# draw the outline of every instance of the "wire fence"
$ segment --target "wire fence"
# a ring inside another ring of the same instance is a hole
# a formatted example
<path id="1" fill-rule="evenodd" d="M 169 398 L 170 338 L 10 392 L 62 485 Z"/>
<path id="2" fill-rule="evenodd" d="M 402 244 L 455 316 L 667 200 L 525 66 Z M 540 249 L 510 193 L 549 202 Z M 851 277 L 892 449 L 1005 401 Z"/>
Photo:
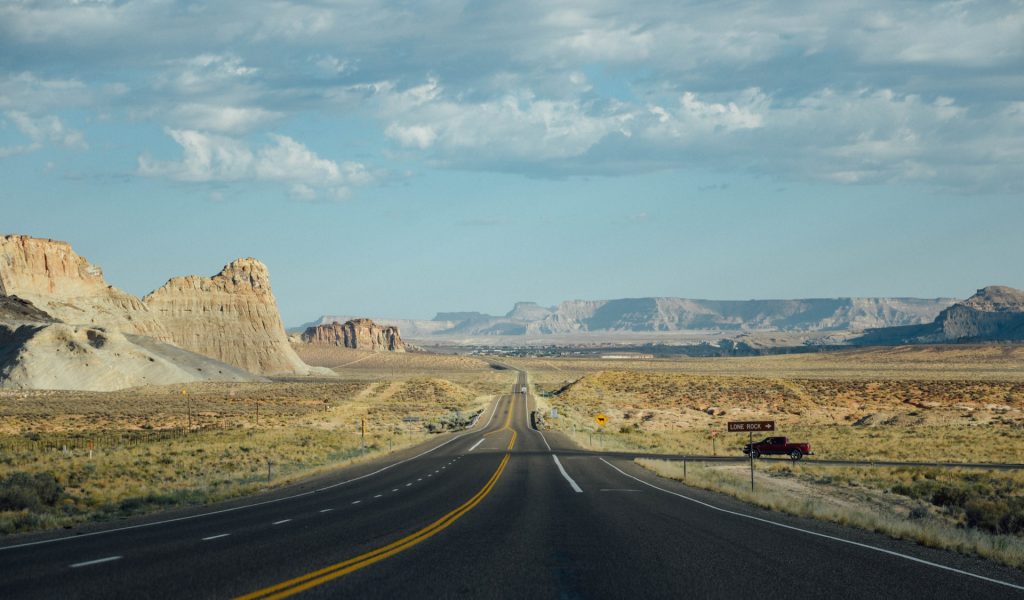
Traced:
<path id="1" fill-rule="evenodd" d="M 170 429 L 90 433 L 85 435 L 79 434 L 44 434 L 33 436 L 8 437 L 0 440 L 0 450 L 41 452 L 52 451 L 104 450 L 133 447 L 153 442 L 182 439 L 201 430 L 184 428 Z"/>

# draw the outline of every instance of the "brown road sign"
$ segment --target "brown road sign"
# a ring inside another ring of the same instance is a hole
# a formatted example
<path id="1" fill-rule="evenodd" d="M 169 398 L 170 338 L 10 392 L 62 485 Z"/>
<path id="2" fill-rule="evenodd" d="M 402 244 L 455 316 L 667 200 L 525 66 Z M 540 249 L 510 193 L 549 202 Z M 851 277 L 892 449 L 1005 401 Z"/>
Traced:
<path id="1" fill-rule="evenodd" d="M 727 426 L 729 432 L 745 432 L 768 431 L 775 431 L 775 421 L 741 421 L 739 422 L 728 422 Z"/>
<path id="2" fill-rule="evenodd" d="M 602 414 L 599 414 L 595 416 L 595 420 L 596 422 L 599 426 L 603 426 L 607 423 L 608 419 L 606 415 Z"/>

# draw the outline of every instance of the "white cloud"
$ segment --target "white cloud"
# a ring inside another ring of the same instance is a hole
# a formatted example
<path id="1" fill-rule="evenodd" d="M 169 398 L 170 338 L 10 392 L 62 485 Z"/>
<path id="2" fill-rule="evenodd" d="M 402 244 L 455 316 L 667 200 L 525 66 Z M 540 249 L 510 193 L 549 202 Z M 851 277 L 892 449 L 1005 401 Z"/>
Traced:
<path id="1" fill-rule="evenodd" d="M 433 149 L 442 154 L 462 157 L 471 162 L 477 159 L 515 159 L 531 161 L 578 156 L 610 133 L 625 130 L 633 115 L 612 110 L 594 111 L 583 102 L 576 100 L 552 100 L 537 98 L 529 89 L 515 90 L 502 97 L 476 102 L 446 97 L 440 82 L 433 78 L 426 84 L 399 91 L 389 85 L 378 86 L 377 100 L 381 116 L 388 124 L 384 133 L 404 146 L 422 149 Z"/>
<path id="2" fill-rule="evenodd" d="M 336 194 L 337 190 L 353 185 L 366 185 L 374 180 L 374 176 L 363 164 L 355 162 L 338 162 L 323 158 L 296 140 L 282 135 L 270 135 L 271 143 L 254 150 L 238 139 L 198 131 L 168 129 L 167 134 L 182 147 L 182 158 L 178 161 L 157 161 L 144 154 L 138 158 L 138 171 L 140 175 L 192 182 L 207 182 L 270 181 L 290 184 L 291 196 L 301 199 L 311 199 L 317 188 L 327 189 Z"/>
<path id="3" fill-rule="evenodd" d="M 0 157 L 4 157 L 32 152 L 40 149 L 47 143 L 73 149 L 87 149 L 88 145 L 81 132 L 66 126 L 59 117 L 51 115 L 34 117 L 20 111 L 6 111 L 5 116 L 20 132 L 27 139 L 27 143 L 15 146 L 0 147 Z"/>
<path id="4" fill-rule="evenodd" d="M 662 137 L 689 138 L 708 135 L 717 132 L 729 132 L 746 129 L 756 129 L 764 126 L 764 114 L 769 104 L 769 98 L 756 87 L 739 93 L 737 100 L 722 103 L 703 101 L 694 92 L 685 92 L 680 99 L 677 107 L 664 108 L 656 105 L 650 107 L 649 111 L 656 118 L 656 123 L 648 127 L 646 132 L 648 136 L 656 138 Z"/>
<path id="5" fill-rule="evenodd" d="M 311 59 L 318 68 L 330 75 L 339 75 L 353 70 L 354 68 L 351 62 L 343 59 L 338 58 L 329 54 L 316 56 Z"/>
<path id="6" fill-rule="evenodd" d="M 231 106 L 224 106 L 200 103 L 185 103 L 172 109 L 169 116 L 175 122 L 187 128 L 225 133 L 243 133 L 278 119 L 282 116 L 280 113 L 257 107 Z"/>
<path id="7" fill-rule="evenodd" d="M 0 75 L 0 109 L 9 109 L 35 112 L 55 109 L 85 106 L 96 100 L 90 89 L 82 82 L 76 79 L 44 79 L 31 72 L 26 71 L 14 74 Z"/>
<path id="8" fill-rule="evenodd" d="M 191 95 L 211 92 L 253 77 L 259 72 L 258 68 L 246 66 L 239 57 L 232 55 L 210 54 L 209 53 L 169 62 L 169 70 L 161 74 L 157 81 L 157 88 L 169 88 L 181 94 Z"/>

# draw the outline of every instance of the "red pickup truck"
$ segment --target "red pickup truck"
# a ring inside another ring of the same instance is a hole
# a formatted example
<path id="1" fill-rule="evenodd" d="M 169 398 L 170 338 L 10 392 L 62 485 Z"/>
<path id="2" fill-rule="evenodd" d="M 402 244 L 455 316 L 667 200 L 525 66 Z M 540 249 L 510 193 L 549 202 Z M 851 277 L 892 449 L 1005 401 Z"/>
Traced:
<path id="1" fill-rule="evenodd" d="M 810 443 L 790 443 L 786 437 L 770 437 L 758 442 L 744 445 L 743 453 L 751 455 L 752 458 L 758 458 L 763 455 L 788 455 L 793 461 L 798 460 L 806 455 L 813 455 Z"/>

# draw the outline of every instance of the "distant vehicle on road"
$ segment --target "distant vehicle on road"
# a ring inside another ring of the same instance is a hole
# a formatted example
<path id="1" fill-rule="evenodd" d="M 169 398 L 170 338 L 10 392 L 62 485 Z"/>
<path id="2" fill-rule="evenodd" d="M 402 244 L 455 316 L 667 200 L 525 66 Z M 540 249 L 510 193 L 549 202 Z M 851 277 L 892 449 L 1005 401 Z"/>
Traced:
<path id="1" fill-rule="evenodd" d="M 752 458 L 758 458 L 763 455 L 788 455 L 793 461 L 798 460 L 807 455 L 813 455 L 810 443 L 801 442 L 797 443 L 789 442 L 787 437 L 770 437 L 758 442 L 744 445 L 743 453 L 751 455 Z"/>

